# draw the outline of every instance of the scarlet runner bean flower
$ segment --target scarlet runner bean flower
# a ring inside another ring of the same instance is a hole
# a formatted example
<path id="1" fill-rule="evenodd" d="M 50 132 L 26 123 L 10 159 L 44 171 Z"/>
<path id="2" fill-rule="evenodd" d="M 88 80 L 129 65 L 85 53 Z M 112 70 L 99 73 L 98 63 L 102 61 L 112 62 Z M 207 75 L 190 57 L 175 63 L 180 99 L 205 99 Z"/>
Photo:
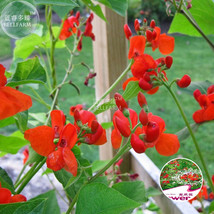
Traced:
<path id="1" fill-rule="evenodd" d="M 70 113 L 73 117 L 74 115 L 75 122 L 74 124 L 77 130 L 77 134 L 81 132 L 82 143 L 84 143 L 96 145 L 102 145 L 106 143 L 107 141 L 105 128 L 104 130 L 101 125 L 97 122 L 96 116 L 91 112 L 84 110 L 79 110 L 78 104 L 75 108 L 73 105 L 70 109 Z M 74 113 L 73 114 L 72 110 L 75 109 Z M 87 132 L 87 130 L 90 130 L 90 132 Z"/>
<path id="2" fill-rule="evenodd" d="M 27 201 L 26 197 L 24 195 L 20 194 L 14 195 L 12 197 L 12 194 L 10 190 L 6 188 L 1 187 L 1 182 L 0 184 L 0 204 L 6 204 L 11 203 L 22 202 Z"/>
<path id="3" fill-rule="evenodd" d="M 77 169 L 78 165 L 75 156 L 71 150 L 77 142 L 77 135 L 75 126 L 70 123 L 64 126 L 65 121 L 65 117 L 62 111 L 58 110 L 53 110 L 51 113 L 52 127 L 47 126 L 45 125 L 36 127 L 36 128 L 26 130 L 24 135 L 25 139 L 29 140 L 33 149 L 39 154 L 43 156 L 47 157 L 46 164 L 47 162 L 47 167 L 55 171 L 59 170 L 63 168 L 68 171 L 75 176 L 77 175 Z M 55 146 L 54 142 L 54 138 L 58 138 L 59 136 L 59 141 Z"/>
<path id="4" fill-rule="evenodd" d="M 24 111 L 28 109 L 32 106 L 32 102 L 31 97 L 19 91 L 8 86 L 6 86 L 7 82 L 7 79 L 5 75 L 5 68 L 1 63 L 0 66 L 0 101 L 1 99 L 0 106 L 0 120 L 1 120 L 14 115 L 20 112 Z"/>
<path id="5" fill-rule="evenodd" d="M 201 94 L 200 90 L 198 89 L 195 90 L 193 94 L 194 96 L 194 97 L 201 107 L 202 109 L 196 111 L 193 115 L 193 120 L 197 123 L 201 123 L 207 121 L 214 120 L 214 85 L 211 85 L 207 90 L 207 94 Z"/>

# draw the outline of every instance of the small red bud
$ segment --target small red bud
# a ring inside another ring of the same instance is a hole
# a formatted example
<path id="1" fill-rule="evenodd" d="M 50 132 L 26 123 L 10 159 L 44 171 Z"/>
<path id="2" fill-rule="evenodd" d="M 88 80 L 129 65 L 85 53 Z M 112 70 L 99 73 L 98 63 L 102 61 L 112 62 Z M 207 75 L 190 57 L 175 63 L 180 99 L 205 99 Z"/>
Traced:
<path id="1" fill-rule="evenodd" d="M 142 107 L 140 114 L 139 115 L 139 119 L 142 125 L 145 126 L 147 125 L 149 121 L 148 122 L 148 117 L 146 112 L 145 112 L 143 108 Z"/>
<path id="2" fill-rule="evenodd" d="M 144 17 L 143 21 L 146 25 L 147 23 L 147 19 L 145 18 Z"/>
<path id="3" fill-rule="evenodd" d="M 99 126 L 99 123 L 95 120 L 93 120 L 91 124 L 91 130 L 93 134 L 96 133 L 97 130 Z"/>
<path id="4" fill-rule="evenodd" d="M 157 35 L 156 31 L 154 30 L 153 29 L 152 36 L 152 37 L 154 41 Z"/>
<path id="5" fill-rule="evenodd" d="M 192 8 L 192 4 L 189 2 L 188 1 L 187 8 L 187 9 L 191 9 Z"/>
<path id="6" fill-rule="evenodd" d="M 122 163 L 123 162 L 123 158 L 122 158 L 116 163 L 114 164 L 119 167 Z"/>
<path id="7" fill-rule="evenodd" d="M 74 111 L 74 117 L 75 121 L 80 121 L 80 115 L 78 110 L 76 108 Z"/>
<path id="8" fill-rule="evenodd" d="M 160 133 L 158 124 L 156 122 L 152 122 L 150 121 L 147 126 L 146 128 L 145 135 L 146 133 L 145 140 L 145 141 L 149 142 L 153 142 L 153 141 L 157 140 L 158 136 L 159 138 L 159 133 Z"/>
<path id="9" fill-rule="evenodd" d="M 167 68 L 170 68 L 173 62 L 173 58 L 171 56 L 167 56 L 165 59 L 165 63 Z"/>
<path id="10" fill-rule="evenodd" d="M 120 93 L 115 93 L 114 97 L 115 101 L 116 104 L 119 110 L 123 112 L 123 110 L 128 108 L 128 105 L 122 96 L 123 95 L 118 94 Z"/>
<path id="11" fill-rule="evenodd" d="M 141 92 L 140 93 L 139 91 L 138 95 L 137 99 L 138 97 L 138 102 L 141 108 L 145 105 L 147 105 L 147 103 L 145 95 Z"/>
<path id="12" fill-rule="evenodd" d="M 180 80 L 176 80 L 178 81 L 176 82 L 179 87 L 181 88 L 185 88 L 189 86 L 191 82 L 191 79 L 189 75 L 184 75 Z"/>
<path id="13" fill-rule="evenodd" d="M 131 133 L 130 127 L 128 126 L 127 125 L 125 122 L 118 117 L 115 117 L 115 119 L 116 125 L 118 129 L 122 136 L 123 135 L 125 137 L 129 137 Z"/>
<path id="14" fill-rule="evenodd" d="M 138 20 L 139 19 L 135 19 L 134 23 L 134 27 L 136 32 L 140 31 L 140 24 Z"/>
<path id="15" fill-rule="evenodd" d="M 212 85 L 208 87 L 207 91 L 207 95 L 214 93 L 214 85 Z"/>
<path id="16" fill-rule="evenodd" d="M 199 96 L 201 96 L 202 95 L 199 89 L 196 89 L 193 93 L 193 95 L 196 101 L 198 101 Z"/>
<path id="17" fill-rule="evenodd" d="M 146 91 L 150 90 L 151 88 L 152 90 L 153 85 L 148 82 L 142 78 L 139 80 L 139 84 L 140 88 Z"/>
<path id="18" fill-rule="evenodd" d="M 146 82 L 150 82 L 151 80 L 151 79 L 150 75 L 146 72 L 143 76 L 143 78 Z"/>
<path id="19" fill-rule="evenodd" d="M 92 13 L 91 13 L 88 19 L 88 22 L 92 22 L 93 18 L 94 18 L 94 14 Z"/>
<path id="20" fill-rule="evenodd" d="M 76 14 L 76 19 L 79 19 L 80 18 L 80 14 L 79 10 Z"/>
<path id="21" fill-rule="evenodd" d="M 134 152 L 140 153 L 144 153 L 146 149 L 144 142 L 141 140 L 140 139 L 136 134 L 132 134 L 131 139 L 131 144 L 132 148 L 136 151 Z"/>
<path id="22" fill-rule="evenodd" d="M 153 39 L 153 34 L 150 30 L 146 30 L 146 37 L 148 42 L 151 42 Z"/>
<path id="23" fill-rule="evenodd" d="M 129 40 L 129 39 L 132 35 L 131 29 L 129 28 L 128 24 L 125 24 L 124 27 L 124 32 L 127 39 Z"/>
<path id="24" fill-rule="evenodd" d="M 151 28 L 155 28 L 156 24 L 154 20 L 151 20 L 150 25 Z"/>

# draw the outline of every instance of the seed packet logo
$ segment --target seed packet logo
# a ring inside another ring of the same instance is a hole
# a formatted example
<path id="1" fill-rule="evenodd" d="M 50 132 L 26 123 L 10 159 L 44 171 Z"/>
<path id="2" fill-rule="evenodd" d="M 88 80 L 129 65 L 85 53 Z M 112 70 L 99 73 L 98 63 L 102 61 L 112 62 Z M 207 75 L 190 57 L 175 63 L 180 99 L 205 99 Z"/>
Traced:
<path id="1" fill-rule="evenodd" d="M 201 189 L 203 184 L 203 180 L 202 173 L 200 169 L 197 164 L 190 160 L 185 158 L 178 158 L 172 160 L 165 164 L 161 171 L 160 178 L 160 184 L 162 191 L 166 196 L 172 200 L 177 201 L 187 201 L 192 199 L 197 196 Z"/>
<path id="2" fill-rule="evenodd" d="M 1 16 L 1 27 L 4 32 L 9 36 L 13 38 L 18 39 L 26 36 L 32 33 L 33 33 L 37 26 L 39 20 L 39 16 L 38 12 L 35 7 L 31 4 L 25 1 L 14 1 L 7 5 L 3 10 Z"/>

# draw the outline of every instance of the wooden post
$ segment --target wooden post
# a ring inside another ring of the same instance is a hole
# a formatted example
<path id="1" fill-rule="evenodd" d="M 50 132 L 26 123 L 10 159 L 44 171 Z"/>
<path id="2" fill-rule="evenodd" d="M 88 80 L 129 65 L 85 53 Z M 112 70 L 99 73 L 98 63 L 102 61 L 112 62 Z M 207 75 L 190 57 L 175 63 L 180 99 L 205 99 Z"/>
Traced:
<path id="1" fill-rule="evenodd" d="M 127 42 L 124 35 L 123 27 L 125 23 L 125 18 L 117 14 L 103 5 L 101 5 L 102 10 L 107 20 L 107 23 L 95 15 L 93 23 L 95 37 L 95 42 L 93 42 L 94 66 L 96 74 L 97 72 L 96 83 L 96 99 L 99 99 L 109 87 L 117 78 L 127 66 Z M 100 159 L 105 160 L 112 159 L 114 152 L 111 144 L 110 135 L 111 131 L 107 132 L 108 143 L 100 147 Z M 100 122 L 107 122 L 112 121 L 112 111 L 107 111 L 97 116 Z M 113 96 L 116 91 L 115 89 L 110 95 L 105 98 L 104 102 L 109 101 Z M 121 88 L 122 84 L 120 84 L 117 88 Z"/>

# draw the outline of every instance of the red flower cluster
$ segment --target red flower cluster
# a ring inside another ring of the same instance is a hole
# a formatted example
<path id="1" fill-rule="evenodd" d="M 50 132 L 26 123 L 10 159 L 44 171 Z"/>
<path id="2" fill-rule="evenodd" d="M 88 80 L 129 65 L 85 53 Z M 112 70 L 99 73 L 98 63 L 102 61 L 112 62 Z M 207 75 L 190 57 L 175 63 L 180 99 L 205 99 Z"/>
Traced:
<path id="1" fill-rule="evenodd" d="M 114 129 L 112 132 L 111 138 L 112 144 L 115 149 L 117 149 L 121 146 L 122 137 L 129 137 L 131 134 L 131 144 L 134 150 L 138 153 L 143 153 L 146 149 L 151 147 L 155 147 L 159 154 L 166 156 L 174 155 L 178 150 L 180 146 L 179 141 L 176 135 L 172 134 L 168 134 L 164 133 L 165 129 L 165 123 L 163 119 L 158 116 L 154 115 L 151 113 L 147 114 L 143 108 L 139 115 L 139 119 L 143 127 L 137 127 L 134 133 L 132 133 L 132 129 L 136 126 L 138 121 L 138 117 L 137 113 L 133 110 L 129 108 L 127 104 L 121 95 L 115 94 L 115 100 L 117 105 L 119 109 L 114 113 L 113 118 Z M 138 98 L 140 106 L 146 106 L 146 101 L 145 97 L 141 92 L 138 94 Z"/>
<path id="2" fill-rule="evenodd" d="M 12 197 L 11 191 L 9 189 L 1 187 L 1 182 L 0 185 L 0 204 L 6 204 L 11 203 L 22 202 L 27 201 L 26 197 L 25 196 L 20 194 L 14 195 Z"/>
<path id="3" fill-rule="evenodd" d="M 201 175 L 199 174 L 193 173 L 193 175 L 190 171 L 190 173 L 183 174 L 180 178 L 186 181 L 191 180 L 192 181 L 196 181 L 201 179 Z"/>
<path id="4" fill-rule="evenodd" d="M 21 92 L 10 87 L 6 86 L 7 82 L 7 79 L 5 75 L 5 68 L 1 63 L 0 66 L 0 101 L 1 99 L 0 106 L 0 120 L 1 120 L 14 115 L 20 112 L 24 111 L 28 109 L 32 106 L 32 102 L 31 97 Z"/>
<path id="5" fill-rule="evenodd" d="M 130 47 L 128 57 L 130 59 L 134 59 L 134 63 L 131 67 L 131 71 L 134 76 L 125 81 L 123 85 L 123 89 L 125 90 L 127 84 L 131 81 L 138 81 L 141 88 L 146 91 L 150 94 L 156 93 L 159 88 L 160 83 L 159 81 L 160 79 L 164 81 L 167 80 L 166 74 L 164 69 L 169 69 L 171 66 L 173 61 L 172 57 L 168 56 L 164 58 L 164 57 L 154 60 L 153 57 L 147 54 L 143 54 L 146 46 L 151 46 L 153 51 L 158 48 L 162 54 L 166 55 L 172 53 L 174 49 L 174 38 L 169 36 L 165 34 L 160 34 L 160 28 L 155 26 L 154 19 L 149 26 L 144 26 L 141 28 L 138 22 L 135 21 L 135 28 L 138 34 L 142 34 L 135 36 L 131 37 L 132 33 L 127 24 L 124 27 L 125 35 L 130 41 Z"/>
<path id="6" fill-rule="evenodd" d="M 46 164 L 47 162 L 47 167 L 55 171 L 59 170 L 63 168 L 71 173 L 75 176 L 77 175 L 77 171 L 78 165 L 75 156 L 71 150 L 77 142 L 87 143 L 89 144 L 100 145 L 106 143 L 106 135 L 105 131 L 97 121 L 95 115 L 88 111 L 82 110 L 78 111 L 77 109 L 81 109 L 81 105 L 78 105 L 77 108 L 71 107 L 72 110 L 74 110 L 75 124 L 67 123 L 69 124 L 65 125 L 66 118 L 63 112 L 59 110 L 53 110 L 51 113 L 51 117 L 52 127 L 47 126 L 43 125 L 32 129 L 27 130 L 24 135 L 25 139 L 29 140 L 33 149 L 39 154 L 47 157 Z M 55 137 L 59 139 L 55 145 L 54 141 Z"/>
<path id="7" fill-rule="evenodd" d="M 194 96 L 194 97 L 201 107 L 202 109 L 196 111 L 193 115 L 193 120 L 197 123 L 201 123 L 207 121 L 214 120 L 214 85 L 211 85 L 207 90 L 207 94 L 202 94 L 199 89 L 196 89 L 193 94 Z"/>
<path id="8" fill-rule="evenodd" d="M 60 40 L 64 40 L 73 35 L 73 34 L 77 34 L 77 35 L 79 42 L 77 47 L 78 51 L 81 51 L 82 47 L 82 40 L 83 36 L 90 37 L 93 41 L 95 40 L 95 36 L 92 31 L 93 29 L 93 27 L 91 23 L 94 17 L 93 13 L 91 13 L 87 20 L 86 20 L 84 33 L 80 29 L 80 12 L 78 11 L 74 17 L 73 15 L 66 19 L 63 25 L 63 27 L 60 33 L 60 37 L 59 35 Z"/>

